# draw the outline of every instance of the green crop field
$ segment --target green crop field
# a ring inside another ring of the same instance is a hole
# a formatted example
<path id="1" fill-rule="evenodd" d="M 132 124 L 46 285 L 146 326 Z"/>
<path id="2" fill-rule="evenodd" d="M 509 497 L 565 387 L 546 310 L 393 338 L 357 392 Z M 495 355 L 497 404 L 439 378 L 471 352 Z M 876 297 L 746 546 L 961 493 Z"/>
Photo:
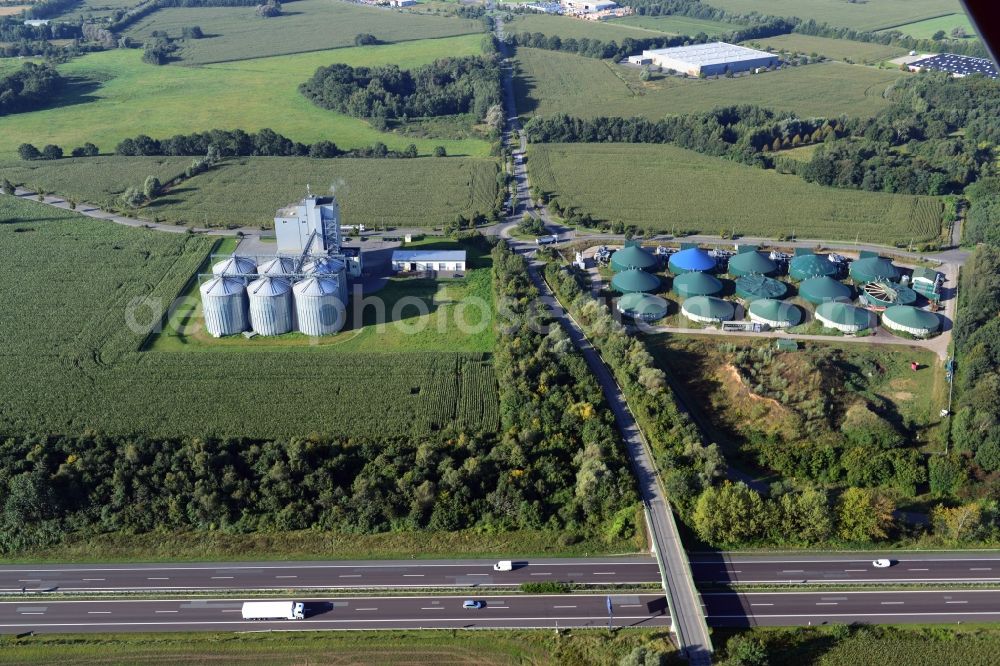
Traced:
<path id="1" fill-rule="evenodd" d="M 784 51 L 808 54 L 815 53 L 836 60 L 848 59 L 856 63 L 869 62 L 873 63 L 890 59 L 907 54 L 906 49 L 873 43 L 796 34 L 787 34 L 750 41 L 743 44 L 755 48 L 761 48 L 777 51 Z"/>
<path id="2" fill-rule="evenodd" d="M 151 14 L 131 26 L 125 34 L 139 41 L 147 40 L 153 31 L 164 31 L 172 37 L 180 37 L 183 27 L 200 26 L 207 37 L 196 40 L 185 40 L 176 55 L 182 64 L 201 64 L 323 50 L 354 45 L 355 36 L 360 33 L 372 34 L 384 43 L 447 37 L 482 32 L 482 24 L 477 21 L 445 16 L 434 16 L 380 9 L 334 0 L 298 0 L 285 6 L 282 16 L 266 20 L 255 17 L 255 7 L 215 7 L 165 8 Z"/>
<path id="3" fill-rule="evenodd" d="M 143 133 L 158 138 L 214 128 L 256 130 L 267 127 L 306 144 L 321 139 L 331 140 L 344 148 L 368 146 L 379 140 L 400 151 L 413 142 L 423 154 L 429 154 L 437 144 L 445 146 L 449 155 L 486 155 L 490 144 L 481 140 L 444 140 L 418 139 L 375 130 L 368 122 L 319 108 L 299 94 L 297 87 L 319 67 L 340 61 L 354 66 L 396 63 L 409 68 L 443 57 L 480 53 L 481 34 L 372 47 L 357 47 L 195 67 L 154 66 L 141 62 L 141 50 L 119 49 L 82 56 L 59 66 L 60 72 L 79 81 L 61 106 L 4 117 L 0 143 L 0 159 L 16 158 L 16 148 L 21 142 L 54 143 L 67 149 L 90 141 L 109 153 L 121 139 Z"/>
<path id="4" fill-rule="evenodd" d="M 643 27 L 634 27 L 611 22 L 590 21 L 554 15 L 536 14 L 524 14 L 505 24 L 505 33 L 512 34 L 526 32 L 539 32 L 548 36 L 558 36 L 562 39 L 579 39 L 584 38 L 618 42 L 629 37 L 636 39 L 654 37 L 663 33 Z"/>
<path id="5" fill-rule="evenodd" d="M 519 47 L 517 54 L 518 73 L 515 79 L 516 106 L 522 114 L 543 116 L 563 113 L 582 117 L 605 116 L 643 116 L 655 119 L 669 115 L 709 110 L 715 107 L 736 104 L 755 104 L 780 110 L 789 110 L 804 116 L 872 115 L 887 104 L 882 94 L 902 73 L 897 70 L 881 70 L 832 62 L 786 68 L 778 71 L 731 79 L 701 80 L 659 75 L 647 82 L 640 81 L 638 69 L 571 54 Z"/>
<path id="6" fill-rule="evenodd" d="M 300 196 L 306 183 L 322 192 L 336 184 L 345 222 L 370 226 L 433 227 L 453 221 L 457 215 L 492 211 L 497 189 L 495 160 L 474 158 L 363 159 L 357 158 L 323 159 L 271 157 L 234 158 L 183 183 L 137 213 L 143 217 L 198 226 L 265 226 L 269 229 L 276 209 Z M 75 200 L 100 204 L 123 192 L 128 186 L 140 187 L 148 174 L 166 182 L 183 171 L 193 160 L 189 157 L 139 157 L 105 156 L 34 162 L 0 162 L 0 169 L 8 180 L 34 189 L 38 187 Z"/>
<path id="7" fill-rule="evenodd" d="M 943 30 L 950 36 L 952 30 L 959 27 L 965 30 L 970 39 L 975 39 L 976 30 L 968 16 L 962 12 L 948 15 L 900 25 L 890 28 L 916 38 L 931 38 L 938 30 Z"/>
<path id="8" fill-rule="evenodd" d="M 120 226 L 2 195 L 0 213 L 0 244 L 5 250 L 0 279 L 17 298 L 18 308 L 7 315 L 0 330 L 0 362 L 11 381 L 0 382 L 0 432 L 73 433 L 90 430 L 118 435 L 143 434 L 153 436 L 228 435 L 254 438 L 285 437 L 308 432 L 357 435 L 422 434 L 450 425 L 496 428 L 496 397 L 483 378 L 483 354 L 410 352 L 402 353 L 340 353 L 329 347 L 180 354 L 173 352 L 139 351 L 149 332 L 202 263 L 213 244 L 209 239 L 183 234 L 167 234 Z M 461 400 L 465 390 L 474 391 L 481 400 Z M 287 391 L 287 386 L 302 386 L 301 391 Z"/>
<path id="9" fill-rule="evenodd" d="M 543 190 L 555 193 L 562 205 L 576 206 L 598 218 L 668 233 L 673 229 L 695 230 L 714 234 L 722 231 L 772 238 L 793 233 L 800 238 L 865 240 L 885 244 L 938 237 L 940 229 L 941 203 L 935 198 L 835 189 L 807 183 L 797 177 L 751 167 L 667 145 L 623 144 L 532 144 L 529 156 L 533 181 Z"/>
<path id="10" fill-rule="evenodd" d="M 779 16 L 796 16 L 803 19 L 814 19 L 820 23 L 863 30 L 876 30 L 914 21 L 962 11 L 960 0 L 874 0 L 867 2 L 852 2 L 833 0 L 712 0 L 706 4 L 733 12 L 740 13 L 756 12 Z"/>
<path id="11" fill-rule="evenodd" d="M 644 16 L 634 15 L 616 19 L 611 19 L 608 23 L 614 25 L 620 25 L 646 29 L 669 34 L 686 35 L 692 36 L 702 32 L 710 36 L 728 32 L 738 29 L 739 25 L 731 23 L 693 18 L 678 15 L 660 16 Z"/>

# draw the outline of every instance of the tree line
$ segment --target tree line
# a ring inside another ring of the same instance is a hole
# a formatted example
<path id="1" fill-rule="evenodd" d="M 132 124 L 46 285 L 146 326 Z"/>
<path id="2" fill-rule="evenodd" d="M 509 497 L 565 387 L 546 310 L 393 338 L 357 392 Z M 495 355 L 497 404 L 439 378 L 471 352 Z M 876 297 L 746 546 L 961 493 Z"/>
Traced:
<path id="1" fill-rule="evenodd" d="M 27 62 L 19 70 L 0 79 L 0 116 L 9 114 L 36 110 L 52 103 L 53 99 L 63 87 L 65 82 L 62 76 L 50 64 L 38 64 Z"/>
<path id="2" fill-rule="evenodd" d="M 494 60 L 476 56 L 448 58 L 411 70 L 404 70 L 395 65 L 372 67 L 354 67 L 339 63 L 317 69 L 313 76 L 299 87 L 300 92 L 318 106 L 360 118 L 396 119 L 406 117 L 423 117 L 471 113 L 478 119 L 484 119 L 489 109 L 502 103 L 499 67 Z"/>

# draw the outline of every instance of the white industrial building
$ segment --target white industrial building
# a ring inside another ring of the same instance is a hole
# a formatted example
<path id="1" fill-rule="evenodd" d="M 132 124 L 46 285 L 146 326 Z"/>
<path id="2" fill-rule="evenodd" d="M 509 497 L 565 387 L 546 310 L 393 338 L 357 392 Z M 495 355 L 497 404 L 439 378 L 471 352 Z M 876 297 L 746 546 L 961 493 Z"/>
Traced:
<path id="1" fill-rule="evenodd" d="M 618 7 L 617 3 L 610 0 L 562 0 L 561 3 L 566 13 L 573 13 L 580 14 L 598 12 L 611 10 Z"/>
<path id="2" fill-rule="evenodd" d="M 721 42 L 708 43 L 660 49 L 644 50 L 641 55 L 629 56 L 629 62 L 633 64 L 650 64 L 696 77 L 701 76 L 723 75 L 729 72 L 734 73 L 777 67 L 780 63 L 779 57 L 775 54 Z"/>
<path id="3" fill-rule="evenodd" d="M 460 273 L 466 270 L 466 251 L 418 250 L 398 250 L 393 252 L 391 260 L 393 270 L 397 272 L 410 272 L 427 271 Z"/>

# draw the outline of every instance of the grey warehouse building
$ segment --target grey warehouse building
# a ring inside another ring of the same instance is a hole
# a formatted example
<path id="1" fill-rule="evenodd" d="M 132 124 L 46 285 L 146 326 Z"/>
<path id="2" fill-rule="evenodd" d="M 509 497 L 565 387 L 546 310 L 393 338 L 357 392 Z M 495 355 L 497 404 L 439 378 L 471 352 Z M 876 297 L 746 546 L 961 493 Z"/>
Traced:
<path id="1" fill-rule="evenodd" d="M 722 42 L 709 43 L 660 49 L 644 50 L 641 56 L 632 56 L 630 62 L 641 64 L 649 63 L 667 69 L 671 69 L 692 76 L 700 76 L 723 75 L 728 72 L 733 73 L 778 66 L 780 60 L 778 55 Z"/>

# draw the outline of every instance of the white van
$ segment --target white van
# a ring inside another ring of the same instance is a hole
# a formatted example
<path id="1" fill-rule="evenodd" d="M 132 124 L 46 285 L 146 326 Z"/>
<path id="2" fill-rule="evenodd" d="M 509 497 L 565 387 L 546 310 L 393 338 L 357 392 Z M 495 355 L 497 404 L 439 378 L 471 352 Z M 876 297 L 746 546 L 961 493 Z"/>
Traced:
<path id="1" fill-rule="evenodd" d="M 493 565 L 493 570 L 500 572 L 513 571 L 513 561 L 500 561 Z"/>

